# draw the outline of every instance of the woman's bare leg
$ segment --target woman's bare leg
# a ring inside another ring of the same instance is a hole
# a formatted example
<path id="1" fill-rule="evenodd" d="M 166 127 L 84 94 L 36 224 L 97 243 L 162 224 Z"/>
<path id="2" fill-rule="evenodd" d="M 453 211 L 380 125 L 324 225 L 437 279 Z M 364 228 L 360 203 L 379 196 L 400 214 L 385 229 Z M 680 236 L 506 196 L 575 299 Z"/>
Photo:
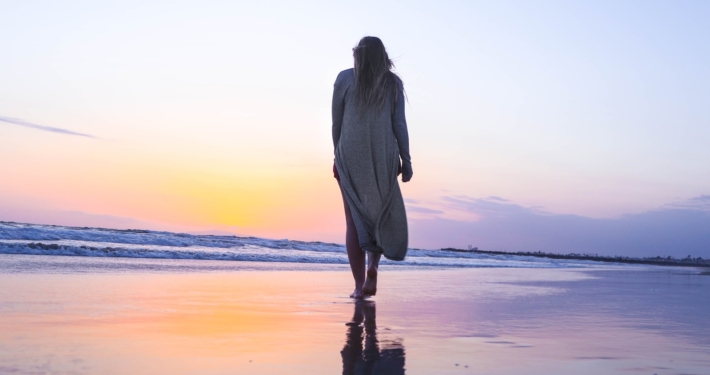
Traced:
<path id="1" fill-rule="evenodd" d="M 349 296 L 352 298 L 357 298 L 359 299 L 364 297 L 363 290 L 363 286 L 365 282 L 366 274 L 365 253 L 360 246 L 357 232 L 348 203 L 343 194 L 343 198 L 346 220 L 346 247 L 349 261 L 355 284 L 355 291 Z"/>
<path id="2" fill-rule="evenodd" d="M 368 252 L 367 257 L 368 262 L 367 266 L 366 279 L 363 286 L 363 294 L 366 296 L 372 296 L 376 295 L 377 287 L 377 279 L 379 262 L 382 255 L 378 253 Z"/>

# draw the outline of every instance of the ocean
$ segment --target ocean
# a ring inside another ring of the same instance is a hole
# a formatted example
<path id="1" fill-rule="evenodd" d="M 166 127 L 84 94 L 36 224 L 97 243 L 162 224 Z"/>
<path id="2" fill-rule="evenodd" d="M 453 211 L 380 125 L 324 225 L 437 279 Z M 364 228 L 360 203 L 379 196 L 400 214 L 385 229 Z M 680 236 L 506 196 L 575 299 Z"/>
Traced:
<path id="1" fill-rule="evenodd" d="M 335 265 L 348 263 L 345 247 L 341 244 L 251 237 L 191 234 L 144 230 L 126 230 L 0 222 L 0 254 L 15 254 L 101 258 L 128 258 L 259 262 L 274 263 L 327 264 Z M 561 259 L 552 259 L 514 255 L 496 255 L 438 250 L 417 249 L 411 248 L 405 261 L 391 261 L 383 258 L 381 264 L 386 267 L 403 267 L 476 268 L 498 267 L 521 268 L 580 268 L 608 267 L 612 265 L 588 261 Z"/>

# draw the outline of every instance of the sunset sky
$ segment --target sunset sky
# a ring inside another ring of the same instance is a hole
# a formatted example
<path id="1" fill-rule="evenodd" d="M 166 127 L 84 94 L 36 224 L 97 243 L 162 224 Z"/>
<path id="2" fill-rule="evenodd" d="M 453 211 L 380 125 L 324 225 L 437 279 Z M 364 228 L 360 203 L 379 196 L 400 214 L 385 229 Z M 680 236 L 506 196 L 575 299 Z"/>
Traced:
<path id="1" fill-rule="evenodd" d="M 0 221 L 235 234 L 343 243 L 344 223 L 340 193 L 331 172 L 333 158 L 330 112 L 332 86 L 338 72 L 352 66 L 351 48 L 366 34 L 381 37 L 405 84 L 414 178 L 402 186 L 410 221 L 410 247 L 476 246 L 494 249 L 600 253 L 710 255 L 710 1 L 526 1 L 350 2 L 116 1 L 2 1 L 0 13 Z"/>

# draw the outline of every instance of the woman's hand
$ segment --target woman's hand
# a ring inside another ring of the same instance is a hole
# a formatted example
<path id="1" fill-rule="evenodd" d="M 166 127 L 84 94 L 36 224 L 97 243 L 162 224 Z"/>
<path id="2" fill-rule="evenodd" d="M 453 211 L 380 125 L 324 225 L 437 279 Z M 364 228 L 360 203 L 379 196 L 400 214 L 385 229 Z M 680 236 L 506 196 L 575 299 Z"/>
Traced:
<path id="1" fill-rule="evenodd" d="M 412 176 L 413 176 L 413 172 L 411 163 L 407 162 L 403 162 L 402 165 L 402 182 L 405 183 L 411 180 Z"/>

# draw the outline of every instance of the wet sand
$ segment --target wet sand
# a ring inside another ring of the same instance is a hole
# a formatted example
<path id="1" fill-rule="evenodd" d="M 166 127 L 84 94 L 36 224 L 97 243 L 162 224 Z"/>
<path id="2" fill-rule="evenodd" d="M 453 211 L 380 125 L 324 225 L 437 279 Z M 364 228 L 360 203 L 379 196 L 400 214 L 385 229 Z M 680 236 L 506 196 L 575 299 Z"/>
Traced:
<path id="1" fill-rule="evenodd" d="M 32 374 L 523 374 L 710 374 L 710 276 L 697 269 L 638 266 L 585 269 L 383 269 L 377 297 L 358 303 L 346 297 L 353 287 L 348 269 L 342 266 L 208 261 L 175 261 L 0 255 L 0 373 Z"/>

